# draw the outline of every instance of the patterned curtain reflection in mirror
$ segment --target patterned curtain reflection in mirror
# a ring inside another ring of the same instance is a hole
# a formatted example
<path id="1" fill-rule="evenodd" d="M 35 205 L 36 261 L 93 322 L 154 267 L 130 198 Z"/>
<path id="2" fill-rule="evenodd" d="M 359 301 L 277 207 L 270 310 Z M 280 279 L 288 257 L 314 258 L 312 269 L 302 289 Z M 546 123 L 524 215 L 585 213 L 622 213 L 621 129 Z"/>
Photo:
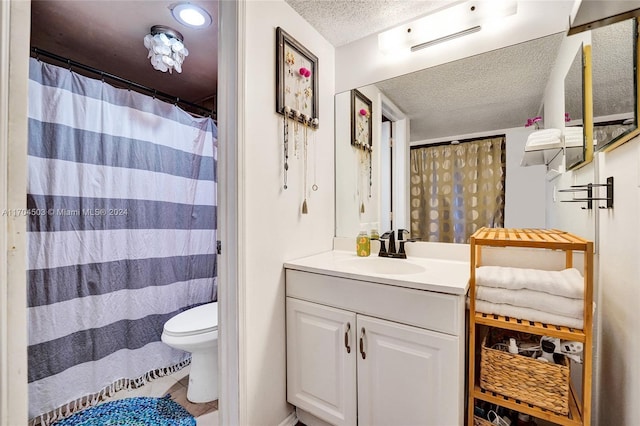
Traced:
<path id="1" fill-rule="evenodd" d="M 452 144 L 411 148 L 410 156 L 411 178 L 410 196 L 411 210 L 411 235 L 426 241 L 468 243 L 470 235 L 481 227 L 504 227 L 506 153 L 504 136 Z"/>

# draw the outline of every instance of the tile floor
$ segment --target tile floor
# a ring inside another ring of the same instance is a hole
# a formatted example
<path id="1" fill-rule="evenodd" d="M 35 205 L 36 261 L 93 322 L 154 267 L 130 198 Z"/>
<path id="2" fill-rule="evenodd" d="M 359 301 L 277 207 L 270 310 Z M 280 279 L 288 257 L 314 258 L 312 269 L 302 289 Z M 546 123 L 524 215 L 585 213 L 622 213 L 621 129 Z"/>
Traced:
<path id="1" fill-rule="evenodd" d="M 200 404 L 194 404 L 189 402 L 186 398 L 189 369 L 189 365 L 174 374 L 156 379 L 139 388 L 132 390 L 123 390 L 116 393 L 107 400 L 116 400 L 126 398 L 143 396 L 148 397 L 164 397 L 167 393 L 171 394 L 173 400 L 177 402 L 185 408 L 196 418 L 197 426 L 218 426 L 218 401 Z"/>

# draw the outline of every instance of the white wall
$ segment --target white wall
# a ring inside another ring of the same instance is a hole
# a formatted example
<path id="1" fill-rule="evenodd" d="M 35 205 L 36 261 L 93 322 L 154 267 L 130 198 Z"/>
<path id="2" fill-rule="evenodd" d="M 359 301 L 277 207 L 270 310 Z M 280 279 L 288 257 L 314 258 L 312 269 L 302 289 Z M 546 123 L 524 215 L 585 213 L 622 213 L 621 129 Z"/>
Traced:
<path id="1" fill-rule="evenodd" d="M 546 192 L 546 222 L 548 228 L 562 229 L 593 241 L 596 241 L 596 215 L 597 213 L 595 209 L 590 210 L 586 209 L 586 203 L 568 202 L 573 198 L 582 198 L 586 196 L 586 192 L 567 193 L 559 191 L 567 189 L 575 185 L 585 185 L 591 183 L 596 183 L 594 163 L 592 162 L 577 170 L 565 172 L 558 177 L 547 183 Z"/>
<path id="2" fill-rule="evenodd" d="M 607 177 L 614 176 L 614 209 L 599 210 L 599 278 L 600 301 L 599 310 L 600 326 L 599 343 L 598 390 L 596 394 L 598 410 L 597 425 L 637 425 L 640 418 L 640 358 L 640 347 L 640 280 L 640 218 L 640 137 L 635 139 L 610 152 L 597 154 L 599 181 L 604 183 Z"/>
<path id="3" fill-rule="evenodd" d="M 488 137 L 505 133 L 506 145 L 505 209 L 505 227 L 512 228 L 545 228 L 545 179 L 546 169 L 543 165 L 537 166 L 521 167 L 520 163 L 528 135 L 534 130 L 530 128 L 520 127 L 478 133 L 452 136 L 421 141 L 412 142 L 411 146 L 455 140 L 461 140 L 479 137 Z"/>
<path id="4" fill-rule="evenodd" d="M 528 136 L 533 130 L 529 128 L 520 127 L 505 130 L 507 148 L 506 159 L 505 218 L 505 228 L 545 228 L 545 180 L 546 168 L 541 165 L 535 166 L 521 167 L 520 164 Z"/>
<path id="5" fill-rule="evenodd" d="M 597 244 L 597 264 L 595 292 L 596 310 L 595 317 L 594 392 L 594 424 L 636 425 L 640 412 L 640 359 L 637 355 L 640 348 L 640 331 L 637 326 L 640 320 L 640 288 L 638 281 L 640 274 L 640 177 L 638 171 L 640 164 L 640 137 L 635 139 L 608 153 L 596 153 L 593 163 L 580 169 L 563 174 L 561 178 L 550 183 L 547 192 L 574 182 L 604 183 L 609 176 L 614 176 L 614 209 L 599 209 L 596 201 L 593 211 L 581 210 L 579 204 L 552 202 L 548 204 L 548 217 L 556 227 L 569 230 L 573 227 L 584 226 L 586 216 L 597 223 L 593 237 Z M 599 196 L 605 196 L 602 188 Z"/>
<path id="6" fill-rule="evenodd" d="M 283 1 L 247 1 L 246 5 L 245 28 L 245 59 L 244 138 L 239 141 L 245 156 L 239 168 L 245 172 L 239 178 L 244 189 L 243 209 L 239 220 L 244 238 L 239 243 L 243 257 L 239 283 L 244 293 L 242 346 L 244 370 L 241 387 L 241 401 L 246 397 L 246 403 L 241 412 L 241 425 L 278 425 L 293 409 L 286 402 L 285 304 L 285 283 L 282 265 L 284 261 L 331 249 L 334 230 L 334 48 Z M 289 189 L 283 191 L 283 117 L 275 112 L 275 32 L 278 25 L 317 56 L 319 61 L 319 111 L 320 126 L 315 137 L 318 158 L 309 160 L 311 172 L 313 161 L 317 162 L 317 183 L 319 190 L 308 197 L 309 214 L 302 216 L 303 188 L 302 160 L 295 160 L 290 155 Z"/>

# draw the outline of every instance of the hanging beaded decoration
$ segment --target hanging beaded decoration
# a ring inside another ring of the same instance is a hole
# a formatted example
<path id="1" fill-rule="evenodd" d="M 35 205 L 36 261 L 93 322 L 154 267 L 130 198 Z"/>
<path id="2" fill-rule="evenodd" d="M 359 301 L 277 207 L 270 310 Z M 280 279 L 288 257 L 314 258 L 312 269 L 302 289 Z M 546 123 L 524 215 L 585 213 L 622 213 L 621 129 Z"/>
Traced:
<path id="1" fill-rule="evenodd" d="M 314 170 L 314 178 L 313 182 L 312 189 L 314 192 L 318 190 L 317 179 L 317 154 L 315 130 L 313 130 L 313 138 L 312 142 L 313 146 L 313 156 L 314 166 L 313 164 Z M 319 122 L 318 118 L 313 118 L 312 123 L 314 127 L 318 126 Z"/>
<path id="2" fill-rule="evenodd" d="M 365 205 L 364 200 L 367 195 L 370 200 L 372 196 L 372 147 L 370 142 L 371 132 L 370 120 L 371 118 L 371 102 L 359 92 L 353 91 L 352 104 L 354 108 L 355 120 L 352 125 L 353 138 L 352 143 L 357 151 L 357 172 L 358 176 L 357 187 L 357 195 L 360 202 L 359 210 L 361 214 L 365 213 Z M 360 102 L 361 106 L 357 109 L 356 102 Z M 368 186 L 366 183 L 368 179 Z"/>
<path id="3" fill-rule="evenodd" d="M 367 154 L 368 152 L 369 166 L 369 191 L 368 195 L 370 199 L 372 196 L 372 149 L 370 145 L 368 145 Z"/>
<path id="4" fill-rule="evenodd" d="M 284 117 L 283 128 L 284 136 L 283 134 L 284 156 L 284 183 L 283 187 L 286 191 L 287 187 L 287 174 L 289 167 L 288 163 L 289 155 L 289 145 L 288 141 L 289 137 L 288 123 L 289 117 L 291 110 L 289 106 L 284 106 Z"/>
<path id="5" fill-rule="evenodd" d="M 307 125 L 310 118 L 303 114 L 302 116 L 304 131 L 303 162 L 303 166 L 304 180 L 303 184 L 304 198 L 302 206 L 302 214 L 308 214 L 307 195 L 307 185 L 308 165 L 307 161 L 308 157 L 308 138 Z"/>
<path id="6" fill-rule="evenodd" d="M 294 154 L 297 160 L 298 158 L 299 160 L 299 127 L 300 129 L 299 120 L 302 114 L 297 110 L 293 110 L 294 120 Z"/>
<path id="7" fill-rule="evenodd" d="M 365 151 L 365 149 L 358 150 L 358 177 L 359 181 L 358 184 L 359 188 L 358 191 L 360 195 L 361 204 L 360 209 L 361 214 L 365 213 L 364 195 L 364 191 L 362 190 L 364 186 L 364 182 L 363 173 L 365 161 Z"/>
<path id="8" fill-rule="evenodd" d="M 317 114 L 318 102 L 315 91 L 318 83 L 313 74 L 317 69 L 317 58 L 305 48 L 294 40 L 280 28 L 277 28 L 277 69 L 278 73 L 277 86 L 276 110 L 284 115 L 283 130 L 283 190 L 290 188 L 288 180 L 288 173 L 290 169 L 295 171 L 295 176 L 299 176 L 294 163 L 302 157 L 304 178 L 303 191 L 302 214 L 308 214 L 308 199 L 312 191 L 317 191 L 318 187 L 316 180 L 316 147 L 313 152 L 309 153 L 309 143 L 315 143 L 315 133 L 309 136 L 309 126 L 312 132 L 318 128 L 319 120 L 312 116 Z M 309 188 L 308 181 L 310 172 L 308 163 L 310 153 L 314 157 L 313 184 Z"/>

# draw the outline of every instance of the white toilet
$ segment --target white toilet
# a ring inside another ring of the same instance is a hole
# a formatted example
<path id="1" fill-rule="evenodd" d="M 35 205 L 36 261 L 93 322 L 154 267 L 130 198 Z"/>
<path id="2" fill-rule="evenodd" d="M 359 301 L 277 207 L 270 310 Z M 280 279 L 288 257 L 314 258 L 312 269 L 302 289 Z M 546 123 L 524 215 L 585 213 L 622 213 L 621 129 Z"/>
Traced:
<path id="1" fill-rule="evenodd" d="M 174 348 L 190 352 L 192 356 L 187 394 L 187 399 L 194 403 L 203 403 L 218 399 L 218 354 L 217 349 L 218 327 L 218 318 L 217 301 L 189 309 L 169 319 L 165 324 L 161 340 L 166 344 Z"/>

